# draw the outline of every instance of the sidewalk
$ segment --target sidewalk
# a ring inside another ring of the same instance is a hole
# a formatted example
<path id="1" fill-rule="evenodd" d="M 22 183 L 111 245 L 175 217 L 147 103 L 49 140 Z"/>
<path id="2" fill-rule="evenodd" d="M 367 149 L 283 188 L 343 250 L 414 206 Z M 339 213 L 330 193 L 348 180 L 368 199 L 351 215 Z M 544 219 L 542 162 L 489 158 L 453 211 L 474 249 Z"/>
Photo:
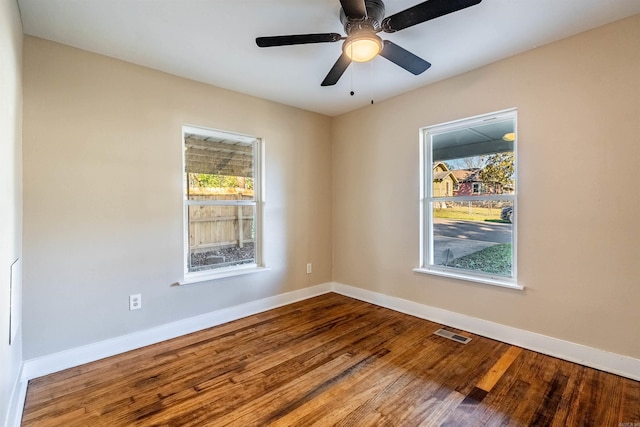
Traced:
<path id="1" fill-rule="evenodd" d="M 434 265 L 443 265 L 448 254 L 449 258 L 449 262 L 457 258 L 474 253 L 491 246 L 498 244 L 497 242 L 492 242 L 466 239 L 461 238 L 443 237 L 434 237 Z M 447 249 L 451 250 L 451 252 L 447 254 Z"/>

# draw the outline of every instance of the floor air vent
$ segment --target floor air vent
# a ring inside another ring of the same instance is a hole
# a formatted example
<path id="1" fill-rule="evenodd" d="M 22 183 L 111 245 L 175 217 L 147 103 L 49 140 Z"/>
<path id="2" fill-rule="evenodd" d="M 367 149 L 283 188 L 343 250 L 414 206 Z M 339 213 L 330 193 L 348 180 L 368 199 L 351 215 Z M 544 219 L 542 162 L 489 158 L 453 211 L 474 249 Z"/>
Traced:
<path id="1" fill-rule="evenodd" d="M 439 329 L 433 334 L 440 336 L 450 339 L 463 344 L 467 344 L 471 339 L 472 338 L 465 337 L 460 335 L 443 329 Z"/>

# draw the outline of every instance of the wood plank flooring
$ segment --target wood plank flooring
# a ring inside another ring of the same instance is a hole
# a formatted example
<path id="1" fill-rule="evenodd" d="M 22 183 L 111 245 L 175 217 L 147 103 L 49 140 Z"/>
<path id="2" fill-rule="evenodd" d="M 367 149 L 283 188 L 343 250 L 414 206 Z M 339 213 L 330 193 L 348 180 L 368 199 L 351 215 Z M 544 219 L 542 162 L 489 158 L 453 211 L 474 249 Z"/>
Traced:
<path id="1" fill-rule="evenodd" d="M 446 328 L 473 339 L 465 345 L 432 334 L 443 326 L 332 293 L 313 298 L 206 330 L 29 381 L 22 426 L 332 426 L 613 426 L 617 427 L 640 426 L 640 383 L 461 331 Z"/>

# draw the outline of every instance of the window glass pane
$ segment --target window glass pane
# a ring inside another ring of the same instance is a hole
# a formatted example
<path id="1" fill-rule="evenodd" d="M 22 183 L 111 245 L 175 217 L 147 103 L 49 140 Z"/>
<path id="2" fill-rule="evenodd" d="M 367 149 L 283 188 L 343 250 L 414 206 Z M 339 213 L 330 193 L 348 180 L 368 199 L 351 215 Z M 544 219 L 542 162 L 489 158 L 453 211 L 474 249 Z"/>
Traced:
<path id="1" fill-rule="evenodd" d="M 188 200 L 200 200 L 202 195 L 213 194 L 243 194 L 243 196 L 253 196 L 254 182 L 254 172 L 253 143 L 226 139 L 218 137 L 190 134 L 185 134 L 185 169 Z"/>
<path id="2" fill-rule="evenodd" d="M 255 252 L 255 205 L 214 205 L 190 205 L 188 209 L 189 252 L 188 265 L 189 272 L 199 271 L 239 265 L 256 263 Z M 216 197 L 216 200 L 222 200 L 216 195 L 211 195 L 207 197 Z"/>
<path id="3" fill-rule="evenodd" d="M 477 196 L 501 194 L 514 194 L 515 184 L 515 157 L 514 146 L 515 136 L 513 119 L 493 121 L 489 124 L 482 123 L 470 125 L 465 128 L 431 134 L 432 162 L 432 198 Z"/>
<path id="4" fill-rule="evenodd" d="M 435 265 L 512 277 L 513 252 L 512 243 L 513 224 L 510 222 L 511 214 L 506 215 L 504 220 L 501 213 L 512 210 L 513 202 L 508 200 L 492 200 L 488 201 L 440 202 L 431 202 L 433 225 L 433 264 Z"/>

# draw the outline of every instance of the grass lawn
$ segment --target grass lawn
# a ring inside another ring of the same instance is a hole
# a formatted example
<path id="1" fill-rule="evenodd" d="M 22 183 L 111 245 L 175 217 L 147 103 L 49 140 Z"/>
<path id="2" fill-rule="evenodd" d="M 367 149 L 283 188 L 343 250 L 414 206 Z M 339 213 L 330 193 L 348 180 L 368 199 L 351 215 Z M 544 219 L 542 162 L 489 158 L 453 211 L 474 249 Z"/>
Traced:
<path id="1" fill-rule="evenodd" d="M 500 217 L 501 212 L 501 208 L 496 207 L 494 208 L 487 208 L 472 206 L 471 209 L 466 206 L 455 206 L 443 209 L 439 208 L 434 209 L 434 218 L 440 218 L 462 220 L 482 221 L 503 222 Z"/>
<path id="2" fill-rule="evenodd" d="M 507 276 L 511 275 L 512 260 L 511 255 L 511 243 L 505 244 L 498 244 L 468 255 L 456 259 L 449 263 L 449 266 L 459 268 L 470 270 L 477 270 L 487 273 L 498 274 Z"/>

